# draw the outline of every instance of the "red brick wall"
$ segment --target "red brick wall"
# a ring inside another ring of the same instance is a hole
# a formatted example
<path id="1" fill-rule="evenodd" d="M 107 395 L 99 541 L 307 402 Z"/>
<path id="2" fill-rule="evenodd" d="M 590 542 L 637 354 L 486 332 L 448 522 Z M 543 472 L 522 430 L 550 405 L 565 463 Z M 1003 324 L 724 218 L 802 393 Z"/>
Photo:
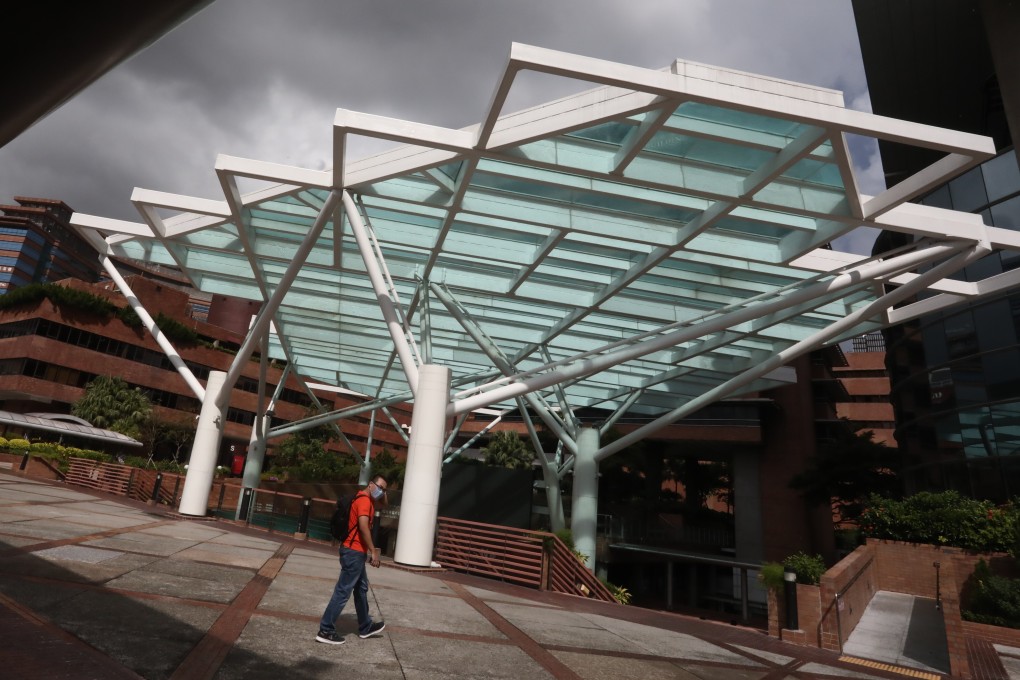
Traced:
<path id="1" fill-rule="evenodd" d="M 875 550 L 873 546 L 860 546 L 852 553 L 828 570 L 823 576 L 820 583 L 820 597 L 824 607 L 823 614 L 823 624 L 820 634 L 820 646 L 826 649 L 839 650 L 859 622 L 867 606 L 877 589 L 875 562 Z"/>
<path id="2" fill-rule="evenodd" d="M 33 457 L 30 458 L 25 470 L 21 472 L 20 468 L 23 458 L 23 454 L 0 453 L 0 462 L 11 465 L 11 468 L 5 468 L 5 470 L 15 474 L 20 474 L 31 477 L 35 477 L 54 480 L 61 479 L 54 466 L 49 465 L 46 461 Z"/>
<path id="3" fill-rule="evenodd" d="M 901 542 L 869 539 L 868 546 L 875 546 L 878 589 L 909 594 L 932 599 L 936 598 L 936 570 L 933 563 L 938 562 L 943 566 L 954 556 L 961 553 L 960 549 L 947 547 Z M 948 583 L 943 572 L 941 579 L 944 592 Z"/>

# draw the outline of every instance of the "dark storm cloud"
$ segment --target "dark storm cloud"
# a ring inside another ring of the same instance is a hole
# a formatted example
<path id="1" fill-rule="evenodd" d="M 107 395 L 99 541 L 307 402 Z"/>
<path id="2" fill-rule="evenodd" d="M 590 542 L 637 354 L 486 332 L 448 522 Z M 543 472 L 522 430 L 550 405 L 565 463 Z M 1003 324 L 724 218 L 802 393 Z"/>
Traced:
<path id="1" fill-rule="evenodd" d="M 137 220 L 128 200 L 133 186 L 218 198 L 213 163 L 218 152 L 316 168 L 330 164 L 331 123 L 338 107 L 457 128 L 480 120 L 514 41 L 656 69 L 680 58 L 846 90 L 846 101 L 868 102 L 849 1 L 822 0 L 636 0 L 624 3 L 617 0 L 429 0 L 339 0 L 218 0 L 0 150 L 0 201 L 18 194 L 60 198 L 81 212 Z M 560 93 L 552 79 L 536 79 L 512 100 L 523 107 Z"/>

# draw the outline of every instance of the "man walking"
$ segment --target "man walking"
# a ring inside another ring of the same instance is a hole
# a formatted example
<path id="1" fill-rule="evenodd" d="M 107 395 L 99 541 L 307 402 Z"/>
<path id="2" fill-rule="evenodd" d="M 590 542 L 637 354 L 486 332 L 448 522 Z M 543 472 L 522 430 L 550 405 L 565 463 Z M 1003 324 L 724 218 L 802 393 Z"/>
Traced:
<path id="1" fill-rule="evenodd" d="M 348 524 L 347 538 L 342 541 L 338 551 L 341 569 L 334 591 L 320 622 L 316 642 L 338 645 L 345 642 L 345 638 L 336 633 L 335 622 L 352 594 L 357 615 L 359 637 L 364 639 L 376 636 L 385 629 L 384 621 L 373 622 L 370 616 L 367 597 L 369 585 L 366 562 L 375 567 L 380 567 L 380 552 L 373 542 L 371 529 L 374 518 L 374 505 L 381 501 L 387 492 L 387 481 L 378 474 L 352 501 Z"/>

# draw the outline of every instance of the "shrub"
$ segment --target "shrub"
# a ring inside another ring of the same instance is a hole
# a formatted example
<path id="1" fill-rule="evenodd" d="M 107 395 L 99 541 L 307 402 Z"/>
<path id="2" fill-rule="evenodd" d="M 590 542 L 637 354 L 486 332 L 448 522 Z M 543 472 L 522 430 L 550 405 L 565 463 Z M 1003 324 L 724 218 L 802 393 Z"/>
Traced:
<path id="1" fill-rule="evenodd" d="M 64 286 L 53 284 L 33 284 L 12 290 L 0 298 L 0 309 L 6 309 L 29 304 L 36 304 L 44 298 L 48 298 L 55 306 L 96 314 L 102 316 L 108 316 L 116 312 L 116 306 L 104 298 L 87 292 Z"/>
<path id="2" fill-rule="evenodd" d="M 631 595 L 625 587 L 616 585 L 611 583 L 606 579 L 600 578 L 600 580 L 604 586 L 608 589 L 613 597 L 619 604 L 626 605 L 630 603 Z"/>
<path id="3" fill-rule="evenodd" d="M 568 528 L 564 528 L 556 531 L 554 533 L 566 547 L 572 551 L 575 551 L 575 546 L 572 534 L 572 530 Z"/>
<path id="4" fill-rule="evenodd" d="M 7 439 L 3 437 L 0 437 L 0 448 L 4 448 L 5 449 L 9 447 L 9 443 Z"/>
<path id="5" fill-rule="evenodd" d="M 784 559 L 783 564 L 784 568 L 788 568 L 796 572 L 798 583 L 810 585 L 817 585 L 826 569 L 823 558 L 819 555 L 810 556 L 802 552 L 797 552 Z"/>
<path id="6" fill-rule="evenodd" d="M 962 619 L 979 623 L 1012 628 L 1020 628 L 1020 579 L 1012 579 L 992 574 L 986 562 L 981 559 L 964 588 L 967 601 L 961 611 Z"/>
<path id="7" fill-rule="evenodd" d="M 143 325 L 141 318 L 137 314 L 132 307 L 128 306 L 119 308 L 116 315 L 120 321 L 130 328 L 141 328 Z"/>
<path id="8" fill-rule="evenodd" d="M 157 315 L 155 320 L 161 331 L 172 341 L 179 344 L 192 345 L 198 343 L 199 339 L 198 333 L 193 329 L 171 317 L 165 316 L 160 311 Z"/>
<path id="9" fill-rule="evenodd" d="M 107 463 L 112 462 L 113 458 L 108 454 L 102 452 L 91 450 L 86 450 L 82 449 L 76 457 Z"/>
<path id="10" fill-rule="evenodd" d="M 784 580 L 784 565 L 775 561 L 763 564 L 758 576 L 759 581 L 768 589 L 778 590 L 782 589 Z"/>
<path id="11" fill-rule="evenodd" d="M 63 447 L 58 444 L 50 442 L 36 442 L 30 444 L 30 450 L 34 453 L 40 454 L 59 455 L 63 453 Z"/>
<path id="12" fill-rule="evenodd" d="M 1017 546 L 1018 510 L 1013 504 L 998 506 L 989 501 L 981 501 L 965 497 L 954 491 L 947 491 L 939 493 L 922 492 L 900 501 L 888 499 L 873 495 L 868 499 L 867 506 L 860 518 L 860 526 L 865 535 L 876 538 L 941 545 L 947 545 L 980 552 L 1013 552 Z"/>
<path id="13" fill-rule="evenodd" d="M 152 466 L 158 471 L 165 472 L 182 473 L 184 470 L 182 465 L 172 460 L 166 459 L 168 460 L 162 460 L 154 461 Z"/>
<path id="14" fill-rule="evenodd" d="M 13 450 L 25 451 L 30 450 L 31 444 L 28 440 L 21 438 L 14 438 L 8 441 L 8 447 Z"/>

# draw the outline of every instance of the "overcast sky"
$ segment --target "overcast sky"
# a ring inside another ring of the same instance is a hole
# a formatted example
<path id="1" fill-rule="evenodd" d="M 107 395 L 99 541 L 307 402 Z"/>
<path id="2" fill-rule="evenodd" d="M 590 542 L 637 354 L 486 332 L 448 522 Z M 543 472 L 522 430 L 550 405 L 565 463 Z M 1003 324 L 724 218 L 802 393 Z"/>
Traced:
<path id="1" fill-rule="evenodd" d="M 332 123 L 336 107 L 458 128 L 480 121 L 514 41 L 650 68 L 664 68 L 677 57 L 842 90 L 849 108 L 871 111 L 850 0 L 400 0 L 215 0 L 212 4 L 106 76 L 0 150 L 0 203 L 21 195 L 62 199 L 78 212 L 139 221 L 129 199 L 134 186 L 221 200 L 213 166 L 218 153 L 314 168 L 329 167 Z M 863 151 L 855 161 L 863 175 L 862 192 L 875 193 L 883 187 L 876 148 Z M 511 100 L 516 109 L 561 94 L 536 81 Z M 842 250 L 870 251 L 870 237 L 844 239 Z"/>

